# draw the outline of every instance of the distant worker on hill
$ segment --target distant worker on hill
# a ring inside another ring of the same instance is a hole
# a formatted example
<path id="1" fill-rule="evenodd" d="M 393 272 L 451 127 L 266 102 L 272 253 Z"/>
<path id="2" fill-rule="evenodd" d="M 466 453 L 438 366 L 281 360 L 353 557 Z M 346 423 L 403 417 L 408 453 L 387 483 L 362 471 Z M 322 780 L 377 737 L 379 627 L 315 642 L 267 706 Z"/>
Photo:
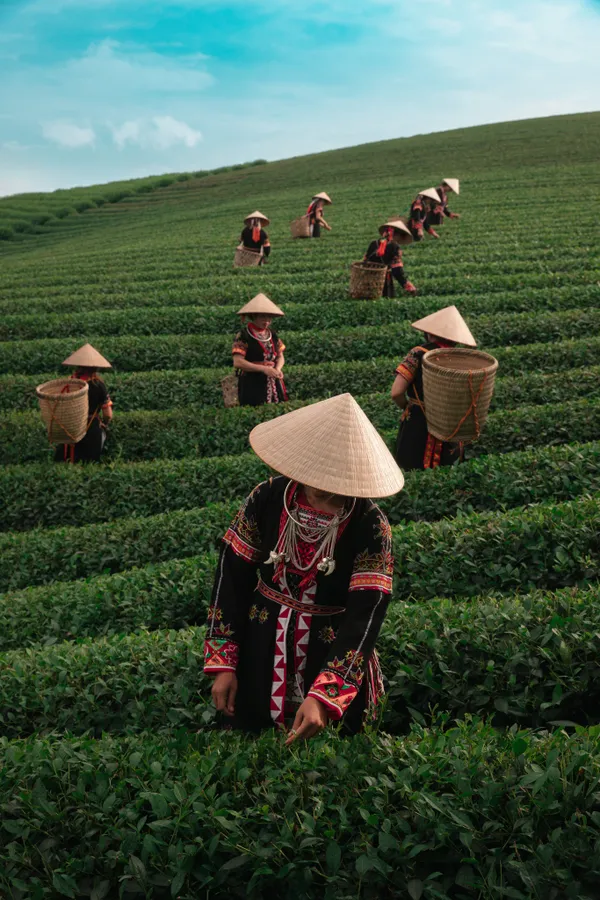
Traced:
<path id="1" fill-rule="evenodd" d="M 260 211 L 256 210 L 244 219 L 245 226 L 241 234 L 241 242 L 244 248 L 260 253 L 262 257 L 260 264 L 263 264 L 270 255 L 271 247 L 268 235 L 263 226 L 270 225 L 270 220 L 264 215 Z"/>
<path id="2" fill-rule="evenodd" d="M 105 382 L 98 376 L 98 370 L 112 368 L 110 363 L 94 348 L 89 344 L 85 344 L 64 361 L 62 365 L 75 367 L 71 377 L 88 382 L 88 425 L 86 434 L 78 443 L 69 445 L 61 444 L 56 447 L 55 462 L 99 462 L 102 454 L 106 438 L 106 425 L 113 419 L 112 404 Z"/>
<path id="3" fill-rule="evenodd" d="M 329 205 L 333 202 L 326 192 L 321 192 L 313 196 L 308 208 L 306 214 L 309 219 L 311 234 L 312 238 L 319 238 L 321 235 L 321 227 L 324 227 L 327 231 L 331 231 L 331 228 L 325 220 L 323 216 L 323 208 L 325 203 Z"/>
<path id="4" fill-rule="evenodd" d="M 428 233 L 435 238 L 439 238 L 439 236 L 432 226 L 440 226 L 443 222 L 444 218 L 459 219 L 460 215 L 449 210 L 448 205 L 448 189 L 458 196 L 460 190 L 459 179 L 449 178 L 443 180 L 436 190 L 440 198 L 440 203 L 431 208 L 427 216 L 425 224 L 425 228 Z"/>
<path id="5" fill-rule="evenodd" d="M 213 678 L 212 701 L 233 728 L 251 732 L 277 728 L 286 735 L 286 745 L 316 736 L 332 721 L 348 733 L 355 733 L 377 712 L 384 690 L 375 644 L 391 597 L 393 572 L 392 535 L 387 518 L 370 497 L 392 496 L 403 488 L 403 477 L 382 439 L 351 395 L 342 394 L 261 423 L 250 433 L 250 444 L 258 456 L 272 469 L 285 475 L 272 477 L 256 487 L 246 499 L 224 537 L 209 610 L 205 644 L 205 673 Z"/>
<path id="6" fill-rule="evenodd" d="M 441 204 L 441 199 L 437 191 L 433 188 L 429 188 L 419 193 L 413 202 L 411 206 L 408 218 L 409 227 L 414 241 L 420 241 L 423 239 L 427 218 L 435 205 Z"/>
<path id="7" fill-rule="evenodd" d="M 239 310 L 238 314 L 248 321 L 234 339 L 232 350 L 234 367 L 238 372 L 238 392 L 240 406 L 256 406 L 269 403 L 278 403 L 288 399 L 283 377 L 284 355 L 285 346 L 278 336 L 270 327 L 273 318 L 285 316 L 283 311 L 261 292 Z"/>
<path id="8" fill-rule="evenodd" d="M 406 292 L 415 295 L 418 291 L 405 275 L 401 247 L 410 244 L 413 240 L 410 230 L 403 219 L 395 219 L 387 222 L 378 228 L 382 239 L 371 241 L 364 257 L 365 262 L 385 264 L 388 268 L 384 285 L 382 296 L 393 298 L 395 294 L 394 280 L 398 282 Z"/>
<path id="9" fill-rule="evenodd" d="M 450 306 L 413 323 L 412 327 L 425 333 L 425 343 L 412 348 L 395 370 L 396 377 L 391 390 L 392 399 L 403 411 L 397 439 L 395 456 L 398 464 L 403 470 L 427 469 L 450 465 L 458 460 L 462 460 L 463 448 L 461 444 L 444 442 L 429 434 L 424 410 L 422 366 L 423 355 L 431 349 L 452 347 L 460 344 L 476 348 L 476 342 L 466 323 L 455 306 Z"/>

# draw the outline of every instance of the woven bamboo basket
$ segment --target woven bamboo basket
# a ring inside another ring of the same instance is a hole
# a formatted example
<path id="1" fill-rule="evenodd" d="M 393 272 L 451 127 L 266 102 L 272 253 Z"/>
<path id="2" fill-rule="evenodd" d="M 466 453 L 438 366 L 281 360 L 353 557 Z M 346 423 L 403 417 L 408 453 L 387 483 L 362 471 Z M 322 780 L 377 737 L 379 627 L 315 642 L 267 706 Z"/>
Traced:
<path id="1" fill-rule="evenodd" d="M 309 217 L 305 215 L 291 222 L 290 228 L 292 238 L 308 238 L 311 236 L 310 223 Z"/>
<path id="2" fill-rule="evenodd" d="M 45 383 L 37 387 L 36 392 L 43 420 L 47 428 L 48 440 L 53 443 L 76 444 L 86 435 L 88 420 L 88 384 L 84 380 L 69 378 L 60 378 Z"/>
<path id="3" fill-rule="evenodd" d="M 255 267 L 260 265 L 263 258 L 263 256 L 261 252 L 239 245 L 235 251 L 233 267 Z"/>
<path id="4" fill-rule="evenodd" d="M 425 414 L 429 432 L 437 439 L 454 442 L 470 442 L 478 439 L 486 421 L 493 392 L 498 362 L 494 357 L 476 349 L 449 348 L 431 350 L 423 356 L 423 387 Z"/>
<path id="5" fill-rule="evenodd" d="M 238 378 L 234 373 L 222 378 L 221 383 L 224 405 L 227 408 L 231 408 L 239 406 L 238 384 Z"/>
<path id="6" fill-rule="evenodd" d="M 373 263 L 360 261 L 356 262 L 351 265 L 350 285 L 350 296 L 354 299 L 376 299 L 382 296 L 387 270 L 387 266 L 377 263 Z"/>

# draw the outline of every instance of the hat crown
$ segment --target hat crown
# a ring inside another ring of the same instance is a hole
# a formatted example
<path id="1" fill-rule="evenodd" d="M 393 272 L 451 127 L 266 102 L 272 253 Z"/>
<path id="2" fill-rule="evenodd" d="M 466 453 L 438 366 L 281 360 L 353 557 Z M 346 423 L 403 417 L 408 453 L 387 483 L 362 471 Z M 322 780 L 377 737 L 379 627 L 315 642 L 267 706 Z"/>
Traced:
<path id="1" fill-rule="evenodd" d="M 420 331 L 431 334 L 437 337 L 476 348 L 477 343 L 465 321 L 456 306 L 452 305 L 412 323 L 412 327 Z"/>
<path id="2" fill-rule="evenodd" d="M 284 312 L 267 296 L 263 293 L 259 293 L 246 304 L 238 311 L 238 315 L 263 314 L 277 316 L 284 316 Z"/>
<path id="3" fill-rule="evenodd" d="M 256 426 L 250 434 L 250 444 L 259 457 L 279 473 L 316 489 L 351 497 L 386 497 L 398 492 L 404 484 L 403 475 L 383 440 L 361 408 L 350 394 L 346 393 L 298 409 Z"/>
<path id="4" fill-rule="evenodd" d="M 86 343 L 63 361 L 62 365 L 75 366 L 83 366 L 91 368 L 112 368 L 110 362 L 103 357 L 91 344 Z"/>
<path id="5" fill-rule="evenodd" d="M 244 218 L 244 222 L 252 221 L 250 220 L 255 219 L 259 219 L 269 225 L 270 220 L 263 214 L 258 210 L 256 210 Z"/>
<path id="6" fill-rule="evenodd" d="M 419 192 L 419 195 L 427 197 L 441 204 L 441 199 L 436 189 L 432 187 Z"/>
<path id="7" fill-rule="evenodd" d="M 452 191 L 458 195 L 460 192 L 460 184 L 459 179 L 453 178 L 443 178 L 443 184 L 447 185 Z"/>
<path id="8" fill-rule="evenodd" d="M 314 195 L 313 195 L 312 199 L 315 200 L 321 199 L 328 203 L 332 203 L 332 201 L 328 194 L 325 192 L 321 192 Z"/>

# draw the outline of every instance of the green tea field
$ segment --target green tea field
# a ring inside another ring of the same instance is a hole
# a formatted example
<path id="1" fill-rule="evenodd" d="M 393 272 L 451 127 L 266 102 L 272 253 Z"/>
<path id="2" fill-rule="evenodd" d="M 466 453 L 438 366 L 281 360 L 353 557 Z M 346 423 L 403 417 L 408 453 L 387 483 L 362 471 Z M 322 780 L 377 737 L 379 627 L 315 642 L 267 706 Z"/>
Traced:
<path id="1" fill-rule="evenodd" d="M 46 195 L 0 198 L 0 897 L 9 900 L 148 898 L 278 898 L 472 900 L 598 900 L 600 877 L 600 245 L 598 231 L 600 112 L 457 130 L 208 173 L 77 190 L 65 199 Z M 381 723 L 352 739 L 327 731 L 307 745 L 286 749 L 278 734 L 253 739 L 214 730 L 209 681 L 202 672 L 204 622 L 220 539 L 241 500 L 268 471 L 247 444 L 251 427 L 276 413 L 349 390 L 392 446 L 400 416 L 389 395 L 396 365 L 419 339 L 409 322 L 455 303 L 481 347 L 500 360 L 495 393 L 485 430 L 463 466 L 407 473 L 405 491 L 382 503 L 394 531 L 395 594 L 378 645 L 389 694 Z M 37 406 L 35 386 L 61 374 L 61 360 L 88 340 L 114 365 L 107 378 L 115 416 L 101 465 L 55 465 Z M 416 192 L 445 178 L 459 177 L 462 191 L 448 202 L 462 216 L 404 252 L 405 271 L 420 293 L 376 300 L 349 299 L 349 271 L 387 218 L 406 213 Z M 236 309 L 260 291 L 284 309 L 288 405 L 224 409 L 219 381 L 230 372 Z M 256 207 L 269 216 L 272 253 L 266 267 L 234 270 L 231 264 L 244 217 Z M 335 201 L 325 214 L 333 229 L 318 241 L 290 239 L 289 224 L 322 189 Z"/>

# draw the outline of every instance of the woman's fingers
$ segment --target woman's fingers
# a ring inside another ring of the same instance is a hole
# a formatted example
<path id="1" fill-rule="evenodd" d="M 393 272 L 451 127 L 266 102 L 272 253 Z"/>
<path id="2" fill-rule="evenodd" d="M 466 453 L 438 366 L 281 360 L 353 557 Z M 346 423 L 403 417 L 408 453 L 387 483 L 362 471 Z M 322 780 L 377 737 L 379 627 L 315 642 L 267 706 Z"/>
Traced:
<path id="1" fill-rule="evenodd" d="M 237 681 L 230 683 L 228 695 L 226 699 L 225 714 L 229 716 L 233 716 L 235 709 L 235 699 L 237 691 Z"/>
<path id="2" fill-rule="evenodd" d="M 300 723 L 297 722 L 298 716 L 284 745 L 289 746 L 298 740 L 303 739 L 308 740 L 323 730 L 323 726 L 321 722 L 308 717 L 303 717 Z"/>

